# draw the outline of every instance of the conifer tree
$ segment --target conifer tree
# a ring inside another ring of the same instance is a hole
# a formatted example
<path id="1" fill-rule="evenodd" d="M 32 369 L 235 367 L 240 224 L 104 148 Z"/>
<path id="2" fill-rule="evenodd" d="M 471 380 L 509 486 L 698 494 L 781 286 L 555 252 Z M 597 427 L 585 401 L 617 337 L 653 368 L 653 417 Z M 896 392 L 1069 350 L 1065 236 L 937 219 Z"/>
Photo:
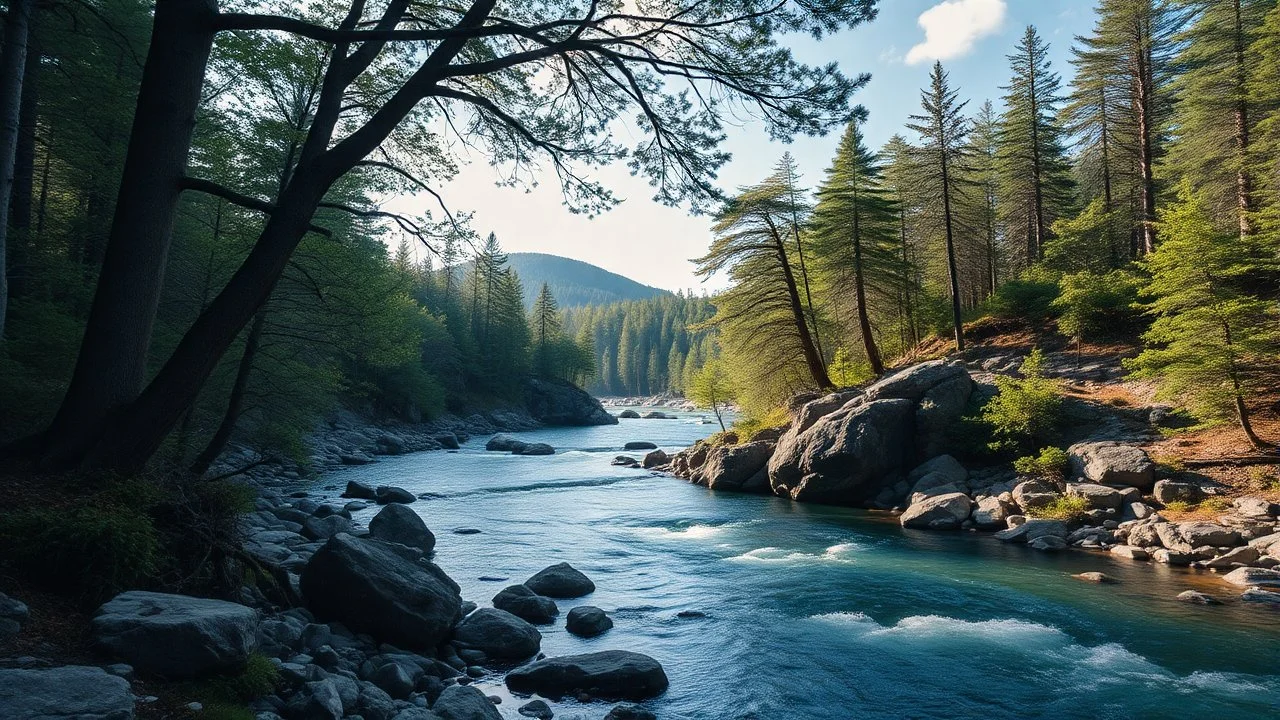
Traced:
<path id="1" fill-rule="evenodd" d="M 545 376 L 551 376 L 555 369 L 554 351 L 561 331 L 559 311 L 554 297 L 547 283 L 544 282 L 535 300 L 530 324 L 532 333 L 533 351 L 534 358 L 533 365 L 536 373 Z"/>
<path id="2" fill-rule="evenodd" d="M 969 237 L 966 250 L 967 268 L 962 268 L 962 277 L 969 275 L 969 291 L 983 298 L 995 292 L 1002 276 L 1000 266 L 1003 254 L 1000 245 L 1004 234 L 999 215 L 1003 206 L 1000 182 L 1000 142 L 998 122 L 991 102 L 986 100 L 973 120 L 968 143 L 968 180 L 974 189 L 964 199 L 962 210 Z"/>
<path id="3" fill-rule="evenodd" d="M 930 87 L 921 92 L 923 114 L 912 115 L 907 127 L 920 134 L 923 143 L 922 154 L 923 162 L 938 174 L 929 190 L 941 201 L 941 218 L 944 229 L 946 261 L 951 298 L 952 319 L 956 351 L 962 351 L 965 347 L 963 333 L 960 290 L 956 246 L 956 225 L 953 205 L 962 193 L 963 182 L 964 140 L 968 133 L 968 120 L 961 114 L 967 102 L 958 102 L 958 92 L 950 87 L 949 79 L 940 62 L 935 62 L 931 77 Z"/>

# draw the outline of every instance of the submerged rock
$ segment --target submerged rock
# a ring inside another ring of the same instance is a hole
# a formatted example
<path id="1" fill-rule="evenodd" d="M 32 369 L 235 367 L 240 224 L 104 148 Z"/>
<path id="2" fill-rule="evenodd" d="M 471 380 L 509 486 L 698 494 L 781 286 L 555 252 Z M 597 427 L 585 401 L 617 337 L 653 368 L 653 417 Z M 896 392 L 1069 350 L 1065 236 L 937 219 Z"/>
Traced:
<path id="1" fill-rule="evenodd" d="M 613 707 L 605 717 L 604 720 L 656 720 L 656 715 L 643 707 L 634 704 L 624 703 Z"/>
<path id="2" fill-rule="evenodd" d="M 1179 593 L 1176 597 L 1177 600 L 1188 603 L 1206 605 L 1215 605 L 1221 603 L 1216 598 L 1201 592 L 1193 590 L 1189 590 Z"/>
<path id="3" fill-rule="evenodd" d="M 566 629 L 571 633 L 578 636 L 588 638 L 597 636 L 612 628 L 614 623 L 602 609 L 592 606 L 579 606 L 570 610 L 566 619 Z"/>
<path id="4" fill-rule="evenodd" d="M 1116 583 L 1116 579 L 1102 572 L 1091 571 L 1080 573 L 1073 575 L 1074 578 L 1089 582 L 1101 584 Z"/>
<path id="5" fill-rule="evenodd" d="M 640 419 L 640 414 L 636 411 L 631 409 L 627 409 L 619 413 L 617 417 L 621 419 Z"/>
<path id="6" fill-rule="evenodd" d="M 0 717 L 15 720 L 133 720 L 135 699 L 126 679 L 109 674 L 100 668 L 83 666 L 66 666 L 62 667 L 34 669 L 0 669 Z"/>
<path id="7" fill-rule="evenodd" d="M 1273 587 L 1280 588 L 1280 571 L 1261 568 L 1243 567 L 1232 571 L 1221 578 L 1226 582 L 1241 586 L 1260 587 Z"/>
<path id="8" fill-rule="evenodd" d="M 552 598 L 574 598 L 583 596 L 595 591 L 595 584 L 586 576 L 567 563 L 558 563 L 540 571 L 528 579 L 524 585 L 537 594 Z"/>
<path id="9" fill-rule="evenodd" d="M 488 440 L 485 447 L 486 451 L 492 451 L 513 452 L 524 447 L 526 443 L 504 434 L 498 434 Z"/>
<path id="10" fill-rule="evenodd" d="M 630 441 L 625 444 L 623 449 L 628 451 L 649 450 L 657 449 L 657 445 L 648 441 Z"/>
<path id="11" fill-rule="evenodd" d="M 626 467 L 639 467 L 640 463 L 636 458 L 623 455 L 618 455 L 609 463 L 613 466 Z"/>
<path id="12" fill-rule="evenodd" d="M 378 504 L 383 505 L 393 503 L 412 504 L 418 499 L 414 494 L 402 488 L 391 486 L 378 486 L 375 491 L 376 496 L 375 499 Z"/>
<path id="13" fill-rule="evenodd" d="M 253 609 L 233 602 L 143 591 L 131 591 L 120 594 L 100 607 L 92 621 L 93 637 L 98 644 L 142 672 L 172 678 L 189 678 L 242 667 L 257 644 L 258 613 Z"/>
<path id="14" fill-rule="evenodd" d="M 555 426 L 590 426 L 618 424 L 618 419 L 605 410 L 598 400 L 572 383 L 564 380 L 539 378 L 530 378 L 527 385 L 527 406 L 532 417 L 542 423 Z"/>
<path id="15" fill-rule="evenodd" d="M 512 451 L 513 455 L 534 456 L 543 456 L 555 454 L 555 450 L 551 445 L 544 443 L 528 443 Z"/>
<path id="16" fill-rule="evenodd" d="M 627 651 L 612 650 L 588 654 L 550 658 L 538 661 L 514 670 L 506 676 L 506 684 L 514 692 L 537 693 L 552 699 L 588 691 L 594 698 L 642 700 L 657 696 L 667 689 L 669 681 L 660 664 L 649 656 Z"/>

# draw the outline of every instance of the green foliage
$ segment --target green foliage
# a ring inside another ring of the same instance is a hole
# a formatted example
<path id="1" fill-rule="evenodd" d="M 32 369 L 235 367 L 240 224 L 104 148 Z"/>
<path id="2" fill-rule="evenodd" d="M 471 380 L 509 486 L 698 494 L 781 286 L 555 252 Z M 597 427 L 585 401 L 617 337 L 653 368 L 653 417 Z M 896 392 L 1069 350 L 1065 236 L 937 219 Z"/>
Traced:
<path id="1" fill-rule="evenodd" d="M 1050 446 L 1042 449 L 1038 455 L 1029 455 L 1018 458 L 1013 463 L 1015 471 L 1020 475 L 1034 476 L 1059 481 L 1065 477 L 1069 466 L 1069 459 L 1067 453 L 1058 447 Z"/>
<path id="2" fill-rule="evenodd" d="M 779 407 L 763 415 L 740 417 L 733 423 L 731 431 L 738 436 L 740 442 L 749 442 L 762 431 L 782 427 L 788 424 L 790 419 L 786 409 Z"/>
<path id="3" fill-rule="evenodd" d="M 723 362 L 719 360 L 713 360 L 706 363 L 694 377 L 687 395 L 697 406 L 710 409 L 714 412 L 721 427 L 724 431 L 723 406 L 734 401 L 736 397 L 735 389 L 729 374 Z"/>
<path id="4" fill-rule="evenodd" d="M 1088 501 L 1082 497 L 1071 495 L 1065 495 L 1057 498 L 1045 506 L 1033 509 L 1028 513 L 1035 517 L 1059 520 L 1066 522 L 1076 521 L 1082 518 L 1090 509 Z"/>
<path id="5" fill-rule="evenodd" d="M 1022 319 L 1035 323 L 1045 322 L 1050 316 L 1052 305 L 1060 293 L 1059 286 L 1052 273 L 1037 267 L 1025 272 L 1019 277 L 1004 283 L 998 289 L 985 303 L 985 311 L 995 317 L 1009 319 Z"/>
<path id="6" fill-rule="evenodd" d="M 1060 295 L 1049 305 L 1058 315 L 1058 328 L 1061 333 L 1075 340 L 1125 337 L 1139 322 L 1138 293 L 1141 281 L 1134 273 L 1118 270 L 1101 275 L 1086 271 L 1063 276 L 1060 282 Z"/>
<path id="7" fill-rule="evenodd" d="M 1118 229 L 1121 225 L 1117 211 L 1109 210 L 1103 198 L 1095 198 L 1075 217 L 1063 217 L 1055 221 L 1052 227 L 1053 238 L 1044 245 L 1044 266 L 1060 272 L 1069 273 L 1091 272 L 1100 274 L 1118 266 L 1127 249 L 1119 246 L 1128 240 Z"/>
<path id="8" fill-rule="evenodd" d="M 993 446 L 1010 449 L 1039 445 L 1052 438 L 1060 423 L 1062 398 L 1058 382 L 1043 376 L 1043 354 L 1035 348 L 1022 364 L 1022 379 L 1005 376 L 997 377 L 996 382 L 999 393 L 982 409 L 982 418 L 990 427 L 995 439 Z"/>
<path id="9" fill-rule="evenodd" d="M 1175 500 L 1164 504 L 1163 509 L 1175 513 L 1184 513 L 1192 510 L 1193 506 L 1190 502 L 1179 500 Z"/>
<path id="10" fill-rule="evenodd" d="M 838 387 L 853 387 L 864 383 L 875 378 L 875 374 L 866 360 L 855 360 L 845 348 L 839 347 L 836 351 L 828 367 L 828 373 L 833 383 Z"/>

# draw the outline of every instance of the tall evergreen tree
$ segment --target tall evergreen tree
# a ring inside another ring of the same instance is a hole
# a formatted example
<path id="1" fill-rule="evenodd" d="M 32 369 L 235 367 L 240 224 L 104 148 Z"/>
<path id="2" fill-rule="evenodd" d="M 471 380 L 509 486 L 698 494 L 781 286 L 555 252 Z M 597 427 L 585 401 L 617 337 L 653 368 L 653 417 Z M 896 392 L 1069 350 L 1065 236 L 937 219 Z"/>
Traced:
<path id="1" fill-rule="evenodd" d="M 535 301 L 530 324 L 533 341 L 533 365 L 536 372 L 545 376 L 553 373 L 555 363 L 554 356 L 555 347 L 561 330 L 559 312 L 556 302 L 547 283 L 544 282 Z"/>

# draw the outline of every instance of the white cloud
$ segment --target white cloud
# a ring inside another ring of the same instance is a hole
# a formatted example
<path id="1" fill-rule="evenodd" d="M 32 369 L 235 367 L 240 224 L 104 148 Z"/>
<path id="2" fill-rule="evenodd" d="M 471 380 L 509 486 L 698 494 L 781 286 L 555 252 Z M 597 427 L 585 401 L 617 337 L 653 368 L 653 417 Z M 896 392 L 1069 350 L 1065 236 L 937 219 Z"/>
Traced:
<path id="1" fill-rule="evenodd" d="M 1007 7 L 1005 0 L 947 0 L 931 7 L 920 15 L 917 22 L 925 33 L 925 40 L 911 48 L 904 57 L 907 64 L 916 64 L 927 61 L 952 59 L 967 54 L 978 40 L 999 30 L 1004 20 Z"/>

